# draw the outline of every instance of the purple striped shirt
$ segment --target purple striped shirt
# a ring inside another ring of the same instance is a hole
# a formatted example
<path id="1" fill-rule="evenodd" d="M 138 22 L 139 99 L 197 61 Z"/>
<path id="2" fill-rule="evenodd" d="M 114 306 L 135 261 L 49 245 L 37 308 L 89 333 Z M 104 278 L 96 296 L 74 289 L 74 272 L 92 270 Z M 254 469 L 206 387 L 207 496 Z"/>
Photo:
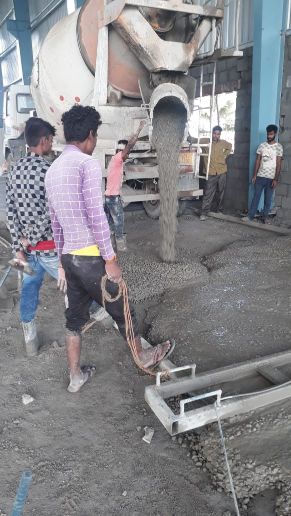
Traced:
<path id="1" fill-rule="evenodd" d="M 98 244 L 101 256 L 105 259 L 110 259 L 115 255 L 111 243 L 109 226 L 103 207 L 102 188 L 102 174 L 99 162 L 93 157 L 83 153 L 75 145 L 67 145 L 62 153 L 52 164 L 46 174 L 45 183 L 54 237 L 58 256 L 89 246 Z"/>

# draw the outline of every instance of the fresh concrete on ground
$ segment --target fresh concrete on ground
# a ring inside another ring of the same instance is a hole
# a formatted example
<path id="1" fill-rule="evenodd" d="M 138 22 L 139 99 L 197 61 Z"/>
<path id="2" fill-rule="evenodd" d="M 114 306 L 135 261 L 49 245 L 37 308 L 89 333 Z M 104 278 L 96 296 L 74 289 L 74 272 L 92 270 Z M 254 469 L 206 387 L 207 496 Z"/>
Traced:
<path id="1" fill-rule="evenodd" d="M 144 402 L 144 387 L 154 381 L 136 370 L 124 341 L 112 330 L 106 332 L 96 324 L 84 337 L 83 363 L 96 362 L 97 373 L 93 380 L 75 397 L 65 391 L 68 380 L 63 342 L 64 325 L 63 301 L 53 281 L 48 280 L 42 291 L 38 321 L 43 343 L 40 355 L 31 361 L 24 357 L 17 313 L 16 277 L 10 277 L 7 290 L 2 292 L 0 332 L 1 410 L 0 435 L 1 463 L 1 491 L 0 514 L 9 514 L 21 473 L 27 467 L 33 471 L 33 480 L 24 514 L 54 516 L 128 515 L 173 516 L 181 515 L 218 516 L 234 514 L 233 502 L 228 493 L 223 470 L 204 466 L 220 461 L 218 468 L 224 468 L 219 452 L 218 428 L 213 425 L 192 436 L 185 448 L 179 448 L 171 439 Z M 178 344 L 172 359 L 178 366 L 196 362 L 200 372 L 290 348 L 290 287 L 291 280 L 290 239 L 250 228 L 212 219 L 201 224 L 198 217 L 189 214 L 179 219 L 177 236 L 178 264 L 164 265 L 159 262 L 159 224 L 139 212 L 127 214 L 126 224 L 129 252 L 121 259 L 126 277 L 148 338 L 156 342 L 172 336 Z M 275 459 L 269 452 L 275 432 L 268 432 L 271 420 L 280 438 L 289 427 L 288 412 L 284 406 L 278 414 L 270 407 L 266 415 L 254 414 L 232 429 L 231 422 L 223 422 L 231 460 L 236 460 L 239 454 L 238 474 L 233 477 L 242 495 L 240 501 L 246 514 L 253 516 L 285 515 L 289 502 L 285 478 L 290 472 L 289 464 L 278 452 Z M 254 482 L 250 492 L 246 490 L 244 468 L 251 463 L 261 467 L 262 483 Z M 156 430 L 150 445 L 142 441 L 144 425 Z M 268 447 L 255 449 L 258 433 L 269 438 Z M 35 401 L 25 406 L 22 402 L 22 394 L 29 394 Z M 3 270 L 8 253 L 1 248 L 0 261 Z M 258 430 L 238 436 L 238 431 L 245 433 L 248 428 Z M 194 451 L 202 466 L 195 467 L 199 461 L 192 458 Z"/>

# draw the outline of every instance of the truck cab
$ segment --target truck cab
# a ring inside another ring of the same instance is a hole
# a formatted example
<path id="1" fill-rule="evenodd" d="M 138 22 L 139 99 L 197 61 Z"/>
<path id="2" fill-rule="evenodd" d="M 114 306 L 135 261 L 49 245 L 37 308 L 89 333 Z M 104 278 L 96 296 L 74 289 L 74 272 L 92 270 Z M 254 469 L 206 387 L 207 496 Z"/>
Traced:
<path id="1" fill-rule="evenodd" d="M 24 128 L 25 123 L 34 109 L 34 103 L 30 91 L 30 85 L 14 84 L 7 89 L 4 94 L 4 126 L 3 151 L 7 169 L 9 169 L 10 163 L 15 161 L 22 157 L 25 153 Z"/>

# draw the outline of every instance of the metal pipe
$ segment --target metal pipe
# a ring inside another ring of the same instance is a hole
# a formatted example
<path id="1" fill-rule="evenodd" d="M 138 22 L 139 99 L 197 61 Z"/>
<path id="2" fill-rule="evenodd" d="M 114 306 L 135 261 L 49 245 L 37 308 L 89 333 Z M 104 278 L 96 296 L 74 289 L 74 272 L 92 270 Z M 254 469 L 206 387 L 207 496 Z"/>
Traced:
<path id="1" fill-rule="evenodd" d="M 13 506 L 11 514 L 11 516 L 22 516 L 25 503 L 28 493 L 30 485 L 32 479 L 32 475 L 31 471 L 28 470 L 23 472 L 19 485 L 16 496 Z"/>
<path id="2" fill-rule="evenodd" d="M 11 266 L 9 266 L 4 273 L 0 280 L 0 289 L 3 286 L 8 277 L 11 270 Z"/>
<path id="3" fill-rule="evenodd" d="M 289 29 L 290 29 L 291 15 L 291 0 L 287 0 L 287 9 L 286 24 L 284 28 L 285 31 Z"/>
<path id="4" fill-rule="evenodd" d="M 240 23 L 239 25 L 240 19 L 240 0 L 236 0 L 236 6 L 235 25 L 235 50 L 238 51 L 239 49 L 239 31 Z"/>
<path id="5" fill-rule="evenodd" d="M 213 17 L 211 24 L 211 54 L 213 54 L 215 49 L 216 39 L 217 35 L 216 22 L 216 21 Z"/>
<path id="6" fill-rule="evenodd" d="M 212 93 L 210 103 L 211 101 L 210 118 L 210 140 L 208 152 L 207 168 L 206 173 L 206 181 L 207 179 L 208 181 L 211 156 L 212 146 L 212 137 L 213 117 L 213 105 L 215 93 L 216 83 L 216 69 L 217 63 L 218 62 L 214 61 L 213 68 L 213 76 L 212 89 Z"/>
<path id="7" fill-rule="evenodd" d="M 8 249 L 11 249 L 11 245 L 10 242 L 3 237 L 0 236 L 0 246 L 1 244 L 4 248 Z"/>

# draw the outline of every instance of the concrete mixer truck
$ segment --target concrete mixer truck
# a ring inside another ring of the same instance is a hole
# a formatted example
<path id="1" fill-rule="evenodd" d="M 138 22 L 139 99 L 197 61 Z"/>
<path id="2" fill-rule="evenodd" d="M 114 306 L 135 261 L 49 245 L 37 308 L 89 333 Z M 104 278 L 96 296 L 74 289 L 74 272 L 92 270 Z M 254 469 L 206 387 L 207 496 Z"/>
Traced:
<path id="1" fill-rule="evenodd" d="M 201 6 L 192 1 L 172 0 L 87 0 L 81 9 L 57 23 L 44 40 L 32 73 L 31 90 L 38 115 L 46 119 L 58 128 L 57 139 L 60 144 L 64 141 L 60 122 L 61 114 L 75 103 L 94 105 L 100 111 L 103 123 L 99 132 L 96 153 L 101 161 L 105 175 L 108 161 L 115 152 L 116 142 L 134 133 L 141 119 L 148 119 L 148 124 L 131 157 L 132 161 L 125 167 L 125 183 L 123 193 L 125 202 L 136 201 L 154 201 L 158 199 L 158 172 L 156 155 L 152 139 L 153 121 L 155 109 L 159 102 L 171 98 L 181 105 L 189 119 L 195 94 L 195 81 L 187 73 L 200 47 L 211 30 L 215 31 L 216 25 L 223 17 L 222 0 L 217 0 L 215 7 Z M 194 174 L 186 176 L 183 172 L 193 169 L 192 156 L 185 152 L 181 154 L 179 191 L 196 193 L 198 185 Z"/>
<path id="2" fill-rule="evenodd" d="M 160 209 L 159 198 L 163 212 L 163 197 L 168 200 L 164 202 L 164 211 L 168 220 L 170 211 L 175 211 L 178 197 L 182 198 L 201 195 L 198 179 L 197 154 L 182 145 L 187 136 L 187 122 L 190 116 L 195 96 L 195 80 L 189 75 L 189 69 L 206 37 L 212 30 L 213 42 L 216 38 L 216 28 L 223 16 L 223 0 L 216 0 L 200 5 L 193 0 L 86 0 L 82 8 L 58 22 L 50 31 L 44 40 L 34 66 L 31 79 L 31 91 L 37 115 L 47 120 L 57 128 L 55 151 L 61 150 L 64 142 L 60 115 L 74 104 L 93 105 L 100 112 L 103 123 L 98 132 L 96 155 L 100 160 L 105 178 L 108 163 L 116 148 L 117 141 L 128 137 L 134 133 L 143 118 L 147 123 L 125 167 L 122 194 L 124 202 L 142 201 L 148 214 L 157 218 Z M 171 134 L 171 127 L 176 124 L 176 134 Z M 168 187 L 169 192 L 162 192 Z"/>

